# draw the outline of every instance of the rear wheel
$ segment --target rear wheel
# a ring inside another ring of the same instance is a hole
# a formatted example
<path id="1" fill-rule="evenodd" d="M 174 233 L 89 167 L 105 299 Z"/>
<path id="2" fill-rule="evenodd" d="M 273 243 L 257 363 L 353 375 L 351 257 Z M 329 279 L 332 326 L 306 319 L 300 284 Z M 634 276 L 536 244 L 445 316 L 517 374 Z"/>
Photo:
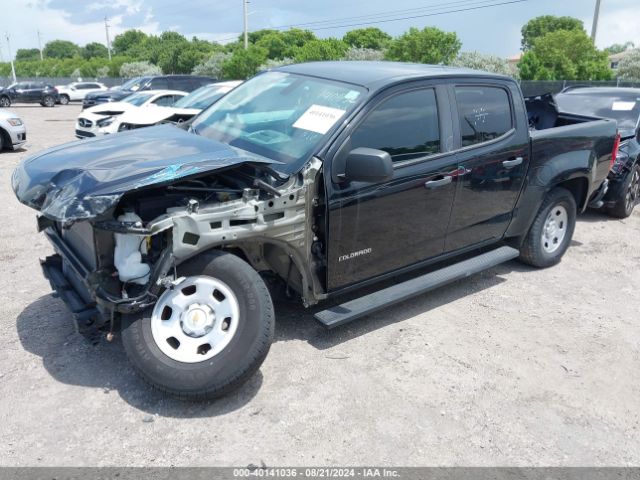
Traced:
<path id="1" fill-rule="evenodd" d="M 607 208 L 606 212 L 611 216 L 618 218 L 627 218 L 632 214 L 635 207 L 640 200 L 640 165 L 634 164 L 633 168 L 627 174 L 620 191 L 620 195 L 615 204 L 611 207 Z"/>
<path id="2" fill-rule="evenodd" d="M 520 260 L 530 265 L 542 268 L 558 264 L 570 244 L 575 228 L 577 209 L 575 200 L 570 191 L 563 188 L 556 188 L 548 193 L 539 210 L 520 250 Z"/>
<path id="3" fill-rule="evenodd" d="M 123 345 L 132 364 L 142 377 L 158 389 L 180 397 L 192 399 L 209 399 L 219 397 L 243 384 L 259 368 L 267 354 L 274 334 L 274 309 L 266 286 L 256 271 L 240 258 L 228 253 L 215 251 L 194 258 L 179 269 L 179 275 L 186 277 L 182 282 L 163 292 L 155 306 L 136 317 L 127 317 L 122 334 Z"/>
<path id="4" fill-rule="evenodd" d="M 60 95 L 60 104 L 63 105 L 68 105 L 70 101 L 69 96 L 64 94 L 62 95 Z"/>
<path id="5" fill-rule="evenodd" d="M 54 107 L 55 105 L 55 100 L 53 96 L 49 95 L 45 95 L 43 98 L 41 105 L 45 107 Z"/>
<path id="6" fill-rule="evenodd" d="M 11 106 L 11 101 L 9 97 L 5 95 L 6 96 L 0 96 L 0 108 L 7 108 Z"/>

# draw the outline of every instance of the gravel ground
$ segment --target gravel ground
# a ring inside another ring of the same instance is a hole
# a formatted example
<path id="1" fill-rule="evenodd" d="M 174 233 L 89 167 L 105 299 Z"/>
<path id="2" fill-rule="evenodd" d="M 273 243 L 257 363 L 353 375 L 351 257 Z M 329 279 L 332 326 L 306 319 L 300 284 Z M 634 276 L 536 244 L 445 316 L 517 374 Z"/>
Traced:
<path id="1" fill-rule="evenodd" d="M 24 150 L 0 153 L 0 219 L 5 228 L 0 231 L 0 335 L 0 465 L 187 466 L 265 465 L 532 466 L 638 465 L 640 461 L 640 368 L 639 258 L 640 211 L 622 222 L 589 212 L 579 221 L 572 246 L 559 267 L 537 271 L 514 261 L 328 333 L 315 323 L 310 312 L 298 306 L 279 306 L 275 344 L 258 374 L 239 391 L 214 403 L 183 403 L 150 390 L 131 370 L 119 340 L 93 345 L 74 333 L 72 321 L 63 303 L 52 296 L 48 283 L 41 275 L 38 260 L 53 250 L 35 230 L 35 213 L 17 202 L 9 185 L 12 169 L 29 154 L 73 139 L 74 121 L 80 109 L 78 105 L 48 109 L 37 106 L 12 107 L 27 123 L 29 143 Z"/>

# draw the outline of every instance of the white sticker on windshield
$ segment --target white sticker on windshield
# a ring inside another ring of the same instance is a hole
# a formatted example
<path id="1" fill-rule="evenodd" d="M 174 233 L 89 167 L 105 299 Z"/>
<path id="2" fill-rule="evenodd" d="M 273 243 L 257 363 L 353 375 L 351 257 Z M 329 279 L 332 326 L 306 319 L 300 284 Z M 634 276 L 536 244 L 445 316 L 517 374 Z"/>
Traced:
<path id="1" fill-rule="evenodd" d="M 612 110 L 615 111 L 631 111 L 635 108 L 636 102 L 623 101 L 614 101 L 612 106 Z"/>
<path id="2" fill-rule="evenodd" d="M 355 90 L 351 90 L 343 97 L 347 100 L 351 101 L 356 100 L 359 96 L 360 94 L 361 93 Z"/>
<path id="3" fill-rule="evenodd" d="M 325 135 L 331 127 L 344 115 L 345 111 L 339 109 L 318 105 L 311 105 L 305 112 L 293 125 L 293 127 L 310 131 Z"/>

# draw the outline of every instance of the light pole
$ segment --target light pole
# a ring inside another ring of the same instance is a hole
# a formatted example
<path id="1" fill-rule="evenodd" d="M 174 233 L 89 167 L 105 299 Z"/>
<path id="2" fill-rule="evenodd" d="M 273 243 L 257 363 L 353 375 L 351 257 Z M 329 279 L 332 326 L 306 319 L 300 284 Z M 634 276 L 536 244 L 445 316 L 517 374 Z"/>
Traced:
<path id="1" fill-rule="evenodd" d="M 106 37 L 107 46 L 108 52 L 108 56 L 110 62 L 112 58 L 110 39 L 109 34 L 109 29 L 110 25 L 108 23 L 108 18 L 105 16 L 104 20 Z"/>
<path id="2" fill-rule="evenodd" d="M 6 32 L 5 35 L 7 43 L 9 57 L 11 65 L 12 75 L 14 84 L 17 81 L 15 69 L 13 57 L 10 44 L 10 38 L 8 32 Z"/>
<path id="3" fill-rule="evenodd" d="M 243 4 L 244 36 L 244 49 L 248 49 L 248 0 L 243 0 Z"/>
<path id="4" fill-rule="evenodd" d="M 39 30 L 38 29 L 37 34 L 39 47 L 40 57 L 41 61 L 43 61 L 43 52 L 42 48 L 41 35 Z"/>
<path id="5" fill-rule="evenodd" d="M 596 0 L 596 4 L 595 9 L 593 21 L 591 37 L 594 44 L 595 44 L 596 40 L 597 32 L 599 17 L 601 2 L 601 0 Z"/>

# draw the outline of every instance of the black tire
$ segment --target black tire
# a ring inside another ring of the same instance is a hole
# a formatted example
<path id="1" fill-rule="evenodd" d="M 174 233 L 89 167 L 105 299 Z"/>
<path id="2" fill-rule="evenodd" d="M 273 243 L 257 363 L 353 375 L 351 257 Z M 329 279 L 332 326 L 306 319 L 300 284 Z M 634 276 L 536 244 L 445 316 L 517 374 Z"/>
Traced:
<path id="1" fill-rule="evenodd" d="M 5 141 L 4 136 L 5 138 L 5 133 L 1 128 L 0 131 L 0 153 L 5 147 L 4 143 Z"/>
<path id="2" fill-rule="evenodd" d="M 525 263 L 540 268 L 546 268 L 559 263 L 570 244 L 575 228 L 577 212 L 576 202 L 571 192 L 563 188 L 558 187 L 549 192 L 546 196 L 520 249 L 520 260 Z M 551 212 L 555 209 L 560 212 L 559 207 L 564 208 L 567 217 L 566 222 L 563 226 L 565 232 L 561 241 L 551 247 L 556 249 L 550 252 L 546 249 L 543 239 L 543 234 L 548 219 L 552 214 Z"/>
<path id="3" fill-rule="evenodd" d="M 622 219 L 627 218 L 632 214 L 634 209 L 640 198 L 640 166 L 636 163 L 631 170 L 627 174 L 621 188 L 619 197 L 614 205 L 606 209 L 606 213 L 613 217 Z"/>
<path id="4" fill-rule="evenodd" d="M 70 101 L 69 96 L 65 94 L 60 95 L 60 99 L 59 103 L 62 105 L 68 105 Z"/>
<path id="5" fill-rule="evenodd" d="M 11 105 L 11 100 L 8 96 L 4 95 L 2 96 L 0 96 L 0 108 L 9 108 Z"/>
<path id="6" fill-rule="evenodd" d="M 54 97 L 50 95 L 47 95 L 43 97 L 41 104 L 42 106 L 50 108 L 55 106 L 55 101 Z"/>
<path id="7" fill-rule="evenodd" d="M 126 352 L 133 366 L 144 379 L 157 389 L 184 399 L 201 400 L 217 398 L 237 388 L 244 383 L 257 371 L 267 355 L 274 335 L 275 317 L 273 305 L 267 287 L 256 271 L 243 260 L 232 254 L 219 251 L 212 251 L 195 257 L 179 267 L 179 275 L 188 277 L 205 275 L 222 281 L 232 290 L 239 303 L 239 320 L 237 330 L 227 346 L 217 354 L 205 361 L 196 363 L 186 363 L 174 360 L 162 352 L 153 338 L 151 327 L 151 308 L 141 314 L 123 319 L 122 341 Z"/>

